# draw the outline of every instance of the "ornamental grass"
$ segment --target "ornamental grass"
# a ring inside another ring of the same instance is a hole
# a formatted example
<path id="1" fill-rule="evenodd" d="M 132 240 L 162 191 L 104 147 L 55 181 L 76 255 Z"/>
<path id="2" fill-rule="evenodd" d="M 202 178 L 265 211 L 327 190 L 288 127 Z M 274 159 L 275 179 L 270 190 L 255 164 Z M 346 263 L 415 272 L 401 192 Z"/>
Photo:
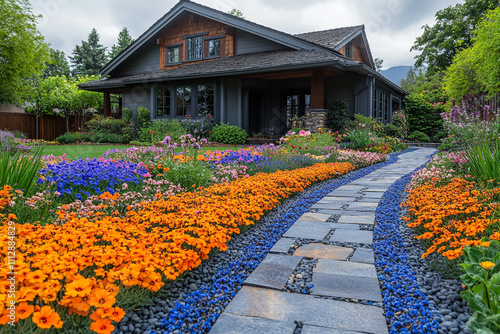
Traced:
<path id="1" fill-rule="evenodd" d="M 479 246 L 487 240 L 500 240 L 500 219 L 496 219 L 494 213 L 499 207 L 498 201 L 500 188 L 494 186 L 490 189 L 479 188 L 476 183 L 459 178 L 453 178 L 449 183 L 437 184 L 439 178 L 434 178 L 431 182 L 427 182 L 411 190 L 406 205 L 408 209 L 408 214 L 405 218 L 409 227 L 415 228 L 417 239 L 423 240 L 428 247 L 426 251 L 422 256 L 424 258 L 430 254 L 436 252 L 451 260 L 459 258 L 463 254 L 464 246 Z"/>
<path id="2" fill-rule="evenodd" d="M 16 223 L 16 216 L 7 212 L 13 193 L 9 186 L 0 192 L 1 234 L 0 241 L 1 281 L 5 283 L 10 276 L 8 249 L 15 249 L 16 255 L 15 268 L 17 273 L 15 284 L 15 298 L 9 294 L 10 284 L 0 284 L 0 324 L 5 325 L 0 331 L 7 328 L 10 321 L 8 305 L 15 299 L 17 316 L 13 322 L 19 332 L 36 332 L 40 329 L 56 329 L 62 333 L 83 333 L 89 329 L 97 333 L 111 333 L 124 315 L 124 311 L 143 305 L 155 294 L 168 288 L 168 283 L 176 279 L 184 273 L 197 267 L 214 252 L 226 250 L 232 235 L 255 223 L 268 211 L 277 206 L 285 199 L 314 183 L 344 174 L 356 168 L 350 163 L 327 163 L 290 171 L 280 171 L 270 174 L 260 173 L 250 177 L 238 179 L 229 183 L 217 184 L 206 188 L 200 187 L 193 192 L 177 194 L 165 199 L 159 192 L 154 201 L 141 203 L 139 207 L 127 207 L 124 215 L 116 211 L 111 214 L 102 211 L 90 212 L 85 216 L 59 210 L 61 224 Z M 118 200 L 120 194 L 103 193 L 108 201 Z M 8 230 L 15 225 L 15 244 L 9 237 Z"/>

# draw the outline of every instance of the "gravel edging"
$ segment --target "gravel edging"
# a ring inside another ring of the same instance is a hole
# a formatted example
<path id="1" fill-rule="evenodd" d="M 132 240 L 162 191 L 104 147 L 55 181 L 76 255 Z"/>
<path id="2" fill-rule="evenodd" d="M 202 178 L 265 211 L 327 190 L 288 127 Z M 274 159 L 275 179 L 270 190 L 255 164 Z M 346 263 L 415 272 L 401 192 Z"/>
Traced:
<path id="1" fill-rule="evenodd" d="M 436 333 L 471 334 L 465 324 L 471 314 L 466 302 L 461 299 L 459 294 L 462 289 L 461 280 L 444 278 L 440 273 L 429 270 L 430 258 L 422 259 L 421 256 L 424 252 L 412 229 L 408 227 L 402 218 L 405 212 L 398 204 L 406 200 L 406 188 L 411 180 L 411 172 L 395 182 L 384 195 L 377 209 L 374 237 L 374 246 L 377 270 L 379 277 L 390 333 Z"/>
<path id="2" fill-rule="evenodd" d="M 244 234 L 236 235 L 228 244 L 228 249 L 205 261 L 198 267 L 185 275 L 183 279 L 172 283 L 167 291 L 166 297 L 140 309 L 128 312 L 113 332 L 114 334 L 147 333 L 207 333 L 224 309 L 242 286 L 243 282 L 265 257 L 274 244 L 293 223 L 314 204 L 330 192 L 341 186 L 397 161 L 397 156 L 408 151 L 390 155 L 387 161 L 379 164 L 348 173 L 337 178 L 324 181 L 309 187 L 302 192 L 289 199 L 284 200 L 282 204 L 269 212 L 255 225 Z"/>

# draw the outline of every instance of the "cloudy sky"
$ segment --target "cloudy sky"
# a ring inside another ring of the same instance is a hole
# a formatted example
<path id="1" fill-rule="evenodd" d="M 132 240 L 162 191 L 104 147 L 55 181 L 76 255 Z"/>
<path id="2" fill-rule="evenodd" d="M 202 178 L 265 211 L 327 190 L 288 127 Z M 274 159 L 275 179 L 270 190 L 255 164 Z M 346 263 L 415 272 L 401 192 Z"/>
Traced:
<path id="1" fill-rule="evenodd" d="M 435 13 L 440 9 L 463 2 L 458 0 L 273 0 L 195 0 L 199 3 L 226 12 L 236 8 L 243 12 L 246 19 L 291 34 L 365 24 L 367 35 L 374 58 L 378 57 L 384 60 L 384 69 L 400 65 L 413 65 L 415 53 L 409 51 L 416 37 L 422 34 L 422 26 L 426 24 L 433 25 Z M 31 0 L 34 12 L 44 16 L 39 22 L 38 28 L 52 47 L 64 51 L 69 57 L 76 44 L 81 44 L 81 40 L 86 40 L 91 29 L 95 27 L 100 36 L 101 44 L 108 47 L 115 43 L 119 31 L 126 26 L 134 39 L 138 37 L 176 4 L 176 0 Z"/>

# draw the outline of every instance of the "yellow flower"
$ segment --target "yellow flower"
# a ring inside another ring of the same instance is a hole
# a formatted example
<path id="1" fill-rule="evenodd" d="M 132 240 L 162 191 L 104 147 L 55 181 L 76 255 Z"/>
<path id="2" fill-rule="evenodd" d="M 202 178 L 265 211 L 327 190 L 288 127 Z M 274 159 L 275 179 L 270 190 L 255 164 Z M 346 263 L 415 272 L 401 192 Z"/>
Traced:
<path id="1" fill-rule="evenodd" d="M 485 247 L 490 247 L 490 242 L 488 241 L 481 241 L 480 246 Z"/>
<path id="2" fill-rule="evenodd" d="M 486 270 L 492 269 L 495 265 L 493 262 L 487 261 L 485 261 L 480 263 L 481 267 Z"/>

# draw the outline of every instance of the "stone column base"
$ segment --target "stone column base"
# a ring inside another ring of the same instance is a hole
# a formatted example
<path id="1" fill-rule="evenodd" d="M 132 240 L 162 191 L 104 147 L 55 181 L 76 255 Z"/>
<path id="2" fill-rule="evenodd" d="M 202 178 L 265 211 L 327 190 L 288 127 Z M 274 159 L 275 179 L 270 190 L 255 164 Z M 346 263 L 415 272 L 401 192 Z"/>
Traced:
<path id="1" fill-rule="evenodd" d="M 305 124 L 307 129 L 312 132 L 318 132 L 318 129 L 322 129 L 326 128 L 326 124 L 328 115 L 328 110 L 324 109 L 310 109 L 305 112 Z"/>

